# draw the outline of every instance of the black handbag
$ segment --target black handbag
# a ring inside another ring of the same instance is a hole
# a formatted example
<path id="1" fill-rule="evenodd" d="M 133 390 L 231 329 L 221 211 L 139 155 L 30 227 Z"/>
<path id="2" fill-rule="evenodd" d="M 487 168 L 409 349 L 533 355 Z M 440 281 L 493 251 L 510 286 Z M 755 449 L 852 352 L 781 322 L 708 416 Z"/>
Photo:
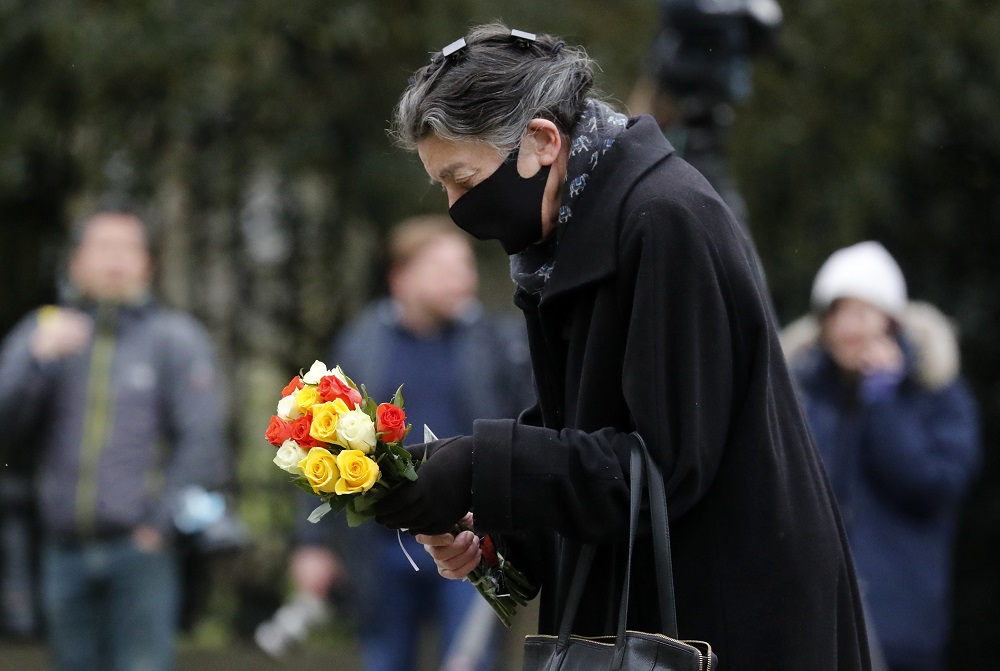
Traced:
<path id="1" fill-rule="evenodd" d="M 631 505 L 629 547 L 616 636 L 583 637 L 570 634 L 596 547 L 586 544 L 581 552 L 570 588 L 558 636 L 535 635 L 526 637 L 522 671 L 715 671 L 718 661 L 707 642 L 678 640 L 665 492 L 659 469 L 650 456 L 642 438 L 636 432 L 631 454 Z M 632 559 L 643 491 L 644 467 L 648 474 L 648 489 L 660 613 L 663 630 L 667 634 L 626 631 Z"/>

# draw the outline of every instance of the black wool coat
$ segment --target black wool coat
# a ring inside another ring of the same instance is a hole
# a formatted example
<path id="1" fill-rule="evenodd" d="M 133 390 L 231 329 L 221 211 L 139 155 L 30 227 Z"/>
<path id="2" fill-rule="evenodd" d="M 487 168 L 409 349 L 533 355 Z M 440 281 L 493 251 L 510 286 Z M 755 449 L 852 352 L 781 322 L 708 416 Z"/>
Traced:
<path id="1" fill-rule="evenodd" d="M 650 117 L 635 118 L 600 161 L 559 240 L 554 269 L 539 301 L 519 292 L 514 298 L 526 319 L 539 402 L 518 420 L 481 420 L 474 426 L 473 509 L 478 530 L 497 533 L 507 544 L 511 560 L 541 586 L 540 633 L 556 633 L 581 542 L 600 545 L 573 631 L 586 636 L 614 634 L 628 535 L 629 432 L 639 430 L 662 471 L 667 490 L 680 638 L 710 641 L 726 670 L 869 669 L 867 643 L 853 567 L 834 500 L 799 407 L 780 348 L 772 309 L 751 242 L 705 179 L 675 154 Z M 637 542 L 629 629 L 660 631 L 649 533 Z"/>

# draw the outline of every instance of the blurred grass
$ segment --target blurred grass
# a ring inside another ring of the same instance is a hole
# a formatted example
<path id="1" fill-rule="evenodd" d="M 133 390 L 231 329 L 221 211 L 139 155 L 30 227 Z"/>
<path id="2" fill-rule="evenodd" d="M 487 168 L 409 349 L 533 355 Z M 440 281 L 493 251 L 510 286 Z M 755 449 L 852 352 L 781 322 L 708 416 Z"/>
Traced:
<path id="1" fill-rule="evenodd" d="M 200 621 L 193 631 L 180 638 L 176 671 L 360 671 L 362 667 L 356 640 L 352 632 L 336 622 L 314 630 L 303 646 L 291 650 L 283 659 L 275 659 L 260 651 L 250 640 L 234 636 L 232 627 L 211 616 Z M 0 639 L 0 671 L 51 671 L 51 660 L 43 640 L 23 642 Z M 532 602 L 518 614 L 513 626 L 505 633 L 494 671 L 520 671 L 522 662 L 522 643 L 525 636 L 534 632 L 537 619 L 537 602 Z M 421 671 L 437 671 L 434 631 L 426 630 L 419 652 Z"/>

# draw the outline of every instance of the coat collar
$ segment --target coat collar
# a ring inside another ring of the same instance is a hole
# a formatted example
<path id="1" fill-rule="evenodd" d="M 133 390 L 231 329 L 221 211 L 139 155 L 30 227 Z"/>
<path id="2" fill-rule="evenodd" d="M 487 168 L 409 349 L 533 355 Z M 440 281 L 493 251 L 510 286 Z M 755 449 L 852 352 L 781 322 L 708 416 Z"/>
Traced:
<path id="1" fill-rule="evenodd" d="M 629 191 L 640 177 L 675 151 L 650 115 L 631 118 L 627 129 L 620 135 L 594 172 L 585 192 L 581 195 L 570 224 L 559 230 L 558 244 L 553 271 L 542 293 L 541 304 L 545 304 L 561 294 L 612 275 L 617 268 L 617 244 L 619 232 L 619 212 Z"/>

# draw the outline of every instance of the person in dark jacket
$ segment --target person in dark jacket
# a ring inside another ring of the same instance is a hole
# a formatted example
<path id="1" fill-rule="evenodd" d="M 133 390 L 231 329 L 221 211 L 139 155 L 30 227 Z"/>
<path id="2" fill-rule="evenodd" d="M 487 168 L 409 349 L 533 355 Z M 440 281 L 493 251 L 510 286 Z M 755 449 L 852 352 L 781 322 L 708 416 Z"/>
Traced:
<path id="1" fill-rule="evenodd" d="M 479 237 L 498 239 L 510 255 L 516 302 L 525 315 L 539 402 L 516 421 L 480 420 L 470 436 L 433 443 L 417 478 L 380 501 L 376 519 L 386 525 L 417 530 L 445 577 L 462 578 L 478 561 L 481 553 L 471 532 L 452 538 L 442 531 L 471 509 L 477 534 L 496 533 L 509 549 L 509 558 L 541 586 L 539 630 L 555 634 L 581 544 L 599 544 L 572 632 L 588 636 L 614 634 L 628 534 L 630 432 L 639 431 L 663 473 L 668 497 L 679 635 L 710 642 L 726 669 L 869 669 L 867 639 L 854 572 L 836 505 L 795 396 L 752 243 L 707 181 L 675 154 L 651 117 L 628 118 L 590 96 L 593 65 L 583 51 L 551 36 L 520 33 L 492 23 L 448 46 L 415 74 L 397 106 L 396 133 L 403 145 L 415 148 L 432 180 L 443 185 L 455 223 Z M 662 632 L 654 589 L 633 593 L 628 618 L 629 629 Z M 652 542 L 648 535 L 638 540 L 632 568 L 634 584 L 654 585 Z"/>
<path id="2" fill-rule="evenodd" d="M 337 336 L 330 358 L 377 399 L 390 399 L 402 383 L 406 414 L 413 428 L 407 443 L 421 443 L 425 424 L 442 437 L 471 432 L 475 419 L 515 417 L 534 400 L 524 326 L 485 311 L 476 298 L 478 275 L 470 239 L 442 215 L 424 215 L 403 220 L 389 235 L 389 297 L 373 302 Z M 496 667 L 492 654 L 499 643 L 496 617 L 471 584 L 440 579 L 433 561 L 409 535 L 400 536 L 374 524 L 348 530 L 345 518 L 329 515 L 318 524 L 301 523 L 290 571 L 299 593 L 325 598 L 333 587 L 348 607 L 343 610 L 357 626 L 365 671 L 405 671 L 417 668 L 420 658 L 419 633 L 433 623 L 440 634 L 437 648 L 441 668 L 487 671 Z M 402 542 L 421 570 L 416 572 L 399 546 Z M 315 497 L 305 496 L 308 508 L 315 507 Z"/>
<path id="3" fill-rule="evenodd" d="M 189 493 L 219 486 L 227 473 L 224 427 L 216 366 L 207 331 L 188 315 L 156 307 L 149 297 L 151 266 L 148 236 L 142 221 L 127 213 L 106 210 L 89 217 L 76 229 L 68 276 L 75 294 L 65 306 L 46 306 L 25 317 L 6 338 L 0 351 L 0 425 L 17 437 L 16 446 L 35 452 L 38 503 L 44 536 L 42 586 L 47 633 L 56 669 L 63 671 L 171 670 L 181 593 L 174 538 L 174 509 Z"/>
<path id="4" fill-rule="evenodd" d="M 884 247 L 874 242 L 864 242 L 835 252 L 817 273 L 812 294 L 813 314 L 790 325 L 781 336 L 800 386 L 805 410 L 838 499 L 877 642 L 891 671 L 933 671 L 946 668 L 944 656 L 949 631 L 952 552 L 960 504 L 979 463 L 978 412 L 969 388 L 959 376 L 959 356 L 955 334 L 945 317 L 935 308 L 922 302 L 908 302 L 903 273 Z"/>

